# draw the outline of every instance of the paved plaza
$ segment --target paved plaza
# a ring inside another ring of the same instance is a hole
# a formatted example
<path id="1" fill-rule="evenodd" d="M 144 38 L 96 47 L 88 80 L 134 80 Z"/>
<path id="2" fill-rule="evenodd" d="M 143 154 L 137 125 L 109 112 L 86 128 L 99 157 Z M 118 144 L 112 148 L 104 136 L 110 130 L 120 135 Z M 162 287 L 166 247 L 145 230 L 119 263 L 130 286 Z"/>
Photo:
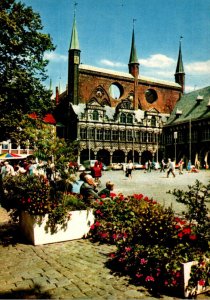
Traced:
<path id="1" fill-rule="evenodd" d="M 0 298 L 3 299 L 68 299 L 105 299 L 116 300 L 120 299 L 124 300 L 131 299 L 155 299 L 160 298 L 150 295 L 145 288 L 132 285 L 127 277 L 121 277 L 113 274 L 106 264 L 108 258 L 110 253 L 115 250 L 115 246 L 102 245 L 92 243 L 87 239 L 76 240 L 67 242 L 51 244 L 39 246 L 33 246 L 27 243 L 20 234 L 17 227 L 8 223 L 8 217 L 6 212 L 0 207 L 0 233 L 1 237 L 0 250 Z M 112 180 L 115 184 L 115 193 L 121 192 L 126 195 L 134 193 L 141 193 L 167 205 L 173 204 L 177 211 L 183 209 L 165 192 L 171 189 L 176 188 L 187 189 L 187 184 L 191 185 L 197 179 L 204 183 L 208 183 L 210 179 L 210 171 L 204 171 L 194 174 L 185 173 L 182 175 L 177 174 L 175 178 L 166 178 L 166 173 L 161 173 L 157 171 L 153 171 L 145 174 L 143 170 L 133 171 L 133 179 L 126 179 L 122 171 L 107 171 L 103 173 L 102 182 L 103 186 L 107 180 Z M 198 299 L 210 299 L 210 294 L 206 293 L 198 296 Z M 163 295 L 161 297 L 164 300 L 181 299 Z"/>

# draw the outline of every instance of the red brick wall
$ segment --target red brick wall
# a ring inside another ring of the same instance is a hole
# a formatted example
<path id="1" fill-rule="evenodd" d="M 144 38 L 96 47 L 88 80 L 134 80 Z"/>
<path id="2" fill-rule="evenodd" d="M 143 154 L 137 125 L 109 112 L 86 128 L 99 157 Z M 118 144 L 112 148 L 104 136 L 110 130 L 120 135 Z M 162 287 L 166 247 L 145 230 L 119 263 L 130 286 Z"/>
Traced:
<path id="1" fill-rule="evenodd" d="M 109 96 L 110 104 L 114 107 L 119 104 L 120 100 L 127 98 L 130 92 L 134 91 L 134 79 L 132 79 L 111 75 L 92 71 L 80 70 L 79 81 L 79 103 L 87 103 L 90 99 L 93 92 L 99 85 L 106 91 Z M 154 84 L 149 82 L 139 82 L 138 87 L 137 93 L 137 97 L 141 105 L 141 110 L 148 110 L 153 108 L 157 109 L 160 113 L 170 113 L 174 107 L 180 96 L 181 88 L 166 86 L 158 84 Z M 114 83 L 118 83 L 124 88 L 124 92 L 121 98 L 116 100 L 112 98 L 109 94 L 109 86 Z M 155 90 L 159 98 L 154 102 L 152 104 L 148 103 L 145 97 L 145 93 L 148 88 Z"/>

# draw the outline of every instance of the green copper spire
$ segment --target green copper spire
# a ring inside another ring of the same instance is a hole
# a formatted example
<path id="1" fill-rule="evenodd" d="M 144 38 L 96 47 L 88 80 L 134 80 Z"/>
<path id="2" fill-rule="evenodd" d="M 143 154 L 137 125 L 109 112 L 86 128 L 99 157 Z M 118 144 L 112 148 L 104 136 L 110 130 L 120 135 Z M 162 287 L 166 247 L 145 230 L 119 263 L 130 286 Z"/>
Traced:
<path id="1" fill-rule="evenodd" d="M 182 58 L 181 44 L 181 40 L 179 46 L 179 52 L 177 64 L 176 71 L 176 73 L 184 73 L 184 70 Z"/>
<path id="2" fill-rule="evenodd" d="M 76 19 L 74 15 L 74 20 L 73 25 L 71 39 L 70 46 L 70 50 L 79 50 L 79 43 L 78 34 L 76 26 Z"/>
<path id="3" fill-rule="evenodd" d="M 138 60 L 136 48 L 135 43 L 134 28 L 133 29 L 132 37 L 131 50 L 130 55 L 129 64 L 137 63 L 138 65 Z"/>

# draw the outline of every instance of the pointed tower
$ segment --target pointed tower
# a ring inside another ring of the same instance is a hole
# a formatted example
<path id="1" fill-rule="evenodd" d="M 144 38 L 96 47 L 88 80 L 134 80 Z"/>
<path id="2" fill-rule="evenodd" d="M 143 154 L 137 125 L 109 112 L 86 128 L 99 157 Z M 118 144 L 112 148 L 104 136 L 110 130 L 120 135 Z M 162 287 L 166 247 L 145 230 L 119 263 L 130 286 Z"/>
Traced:
<path id="1" fill-rule="evenodd" d="M 129 68 L 129 72 L 134 78 L 134 93 L 133 106 L 136 111 L 138 108 L 138 100 L 137 89 L 138 83 L 139 69 L 139 65 L 136 48 L 135 44 L 135 40 L 134 29 L 133 27 L 132 39 L 131 46 L 130 57 L 128 66 Z"/>
<path id="2" fill-rule="evenodd" d="M 181 44 L 181 40 L 180 39 L 179 48 L 179 52 L 177 64 L 175 76 L 175 82 L 181 85 L 182 87 L 182 93 L 184 93 L 185 85 L 185 75 L 183 63 L 182 58 Z"/>
<path id="3" fill-rule="evenodd" d="M 80 54 L 79 43 L 78 34 L 76 26 L 76 20 L 75 15 L 74 13 L 74 18 L 72 32 L 69 50 L 68 55 L 68 97 L 70 102 L 74 104 L 78 104 L 79 101 L 78 96 L 78 92 L 79 74 Z"/>
<path id="4" fill-rule="evenodd" d="M 139 64 L 137 54 L 135 43 L 134 29 L 133 27 L 132 39 L 131 46 L 130 57 L 128 67 L 129 65 L 129 73 L 134 77 L 138 77 L 139 73 Z"/>

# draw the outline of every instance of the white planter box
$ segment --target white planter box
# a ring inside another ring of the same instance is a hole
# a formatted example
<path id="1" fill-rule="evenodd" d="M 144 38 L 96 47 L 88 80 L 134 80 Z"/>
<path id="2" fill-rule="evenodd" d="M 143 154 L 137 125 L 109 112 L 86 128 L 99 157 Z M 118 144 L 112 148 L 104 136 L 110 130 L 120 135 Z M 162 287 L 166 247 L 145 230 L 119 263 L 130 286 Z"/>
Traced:
<path id="1" fill-rule="evenodd" d="M 197 288 L 195 288 L 192 290 L 187 289 L 188 284 L 190 277 L 191 268 L 192 266 L 197 264 L 196 260 L 191 262 L 184 263 L 182 264 L 183 280 L 183 291 L 182 296 L 186 298 L 191 297 L 196 294 L 199 294 L 204 293 L 210 290 L 210 287 L 205 287 L 198 285 Z"/>
<path id="2" fill-rule="evenodd" d="M 68 222 L 67 227 L 68 228 L 62 229 L 60 225 L 58 227 L 58 231 L 52 235 L 49 228 L 47 232 L 45 228 L 48 219 L 48 215 L 42 216 L 44 217 L 38 216 L 33 216 L 23 211 L 21 212 L 19 224 L 22 232 L 29 242 L 30 241 L 33 245 L 39 245 L 59 242 L 77 239 L 80 239 L 87 235 L 90 229 L 90 226 L 94 223 L 94 219 L 93 210 L 91 209 L 89 210 L 71 211 L 71 216 Z M 41 223 L 36 221 L 41 219 Z"/>

